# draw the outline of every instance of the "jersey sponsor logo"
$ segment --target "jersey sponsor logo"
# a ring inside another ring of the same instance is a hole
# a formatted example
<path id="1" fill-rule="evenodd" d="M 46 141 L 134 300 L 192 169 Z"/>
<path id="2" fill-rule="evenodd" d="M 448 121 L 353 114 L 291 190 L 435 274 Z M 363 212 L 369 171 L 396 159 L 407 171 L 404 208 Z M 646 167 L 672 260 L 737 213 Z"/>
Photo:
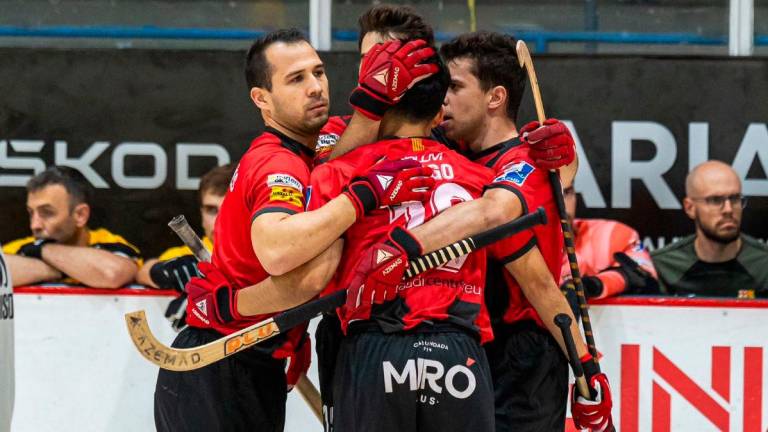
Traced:
<path id="1" fill-rule="evenodd" d="M 472 395 L 476 388 L 477 384 L 475 375 L 469 367 L 462 365 L 455 365 L 447 369 L 440 361 L 430 359 L 419 358 L 415 359 L 408 359 L 402 370 L 398 371 L 390 360 L 382 363 L 385 393 L 393 393 L 395 384 L 400 385 L 406 385 L 409 391 L 416 391 L 428 389 L 437 394 L 443 394 L 444 389 L 450 395 L 458 399 L 465 399 Z"/>
<path id="2" fill-rule="evenodd" d="M 340 138 L 339 134 L 331 133 L 323 134 L 319 135 L 317 142 L 316 148 L 316 152 L 321 152 L 329 150 L 337 143 Z"/>
<path id="3" fill-rule="evenodd" d="M 504 166 L 503 173 L 494 179 L 494 183 L 508 182 L 513 183 L 519 186 L 523 185 L 528 177 L 535 169 L 532 165 L 522 160 L 521 162 L 513 163 Z"/>
<path id="4" fill-rule="evenodd" d="M 291 175 L 287 174 L 276 173 L 268 175 L 267 180 L 267 186 L 270 187 L 279 187 L 279 186 L 292 188 L 298 190 L 299 192 L 303 192 L 303 186 L 301 182 Z"/>
<path id="5" fill-rule="evenodd" d="M 304 195 L 298 190 L 294 188 L 288 187 L 273 187 L 271 190 L 269 201 L 282 201 L 296 206 L 302 208 L 304 207 L 303 202 Z"/>

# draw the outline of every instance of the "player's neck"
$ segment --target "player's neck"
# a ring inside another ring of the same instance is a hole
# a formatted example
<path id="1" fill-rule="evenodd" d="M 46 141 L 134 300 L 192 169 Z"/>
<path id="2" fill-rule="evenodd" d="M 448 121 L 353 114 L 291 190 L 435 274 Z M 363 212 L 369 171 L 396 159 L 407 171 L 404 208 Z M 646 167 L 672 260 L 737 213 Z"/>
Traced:
<path id="1" fill-rule="evenodd" d="M 430 123 L 412 123 L 400 121 L 390 121 L 385 117 L 381 123 L 379 134 L 380 137 L 390 136 L 405 137 L 421 137 L 430 136 L 431 132 L 431 127 Z"/>
<path id="2" fill-rule="evenodd" d="M 315 149 L 319 133 L 311 134 L 302 133 L 278 122 L 274 119 L 264 117 L 265 126 L 271 127 L 275 129 L 288 137 L 313 150 Z"/>
<path id="3" fill-rule="evenodd" d="M 735 240 L 729 243 L 722 243 L 708 239 L 702 232 L 698 232 L 694 242 L 694 246 L 697 257 L 702 261 L 712 263 L 723 262 L 735 259 L 741 248 L 742 241 L 740 236 Z"/>
<path id="4" fill-rule="evenodd" d="M 87 226 L 86 227 L 80 228 L 76 231 L 74 235 L 69 242 L 65 242 L 65 244 L 70 244 L 71 246 L 86 247 L 90 245 L 90 231 Z"/>
<path id="5" fill-rule="evenodd" d="M 470 149 L 474 152 L 479 152 L 498 144 L 509 140 L 519 135 L 515 123 L 505 115 L 498 116 L 490 116 L 486 117 L 485 124 L 478 136 L 469 143 Z"/>

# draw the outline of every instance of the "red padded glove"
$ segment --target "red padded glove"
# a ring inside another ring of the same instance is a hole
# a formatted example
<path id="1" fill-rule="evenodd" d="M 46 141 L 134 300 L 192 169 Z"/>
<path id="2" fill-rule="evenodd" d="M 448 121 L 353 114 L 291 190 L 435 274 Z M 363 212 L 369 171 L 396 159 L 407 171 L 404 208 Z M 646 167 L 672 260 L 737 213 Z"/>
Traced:
<path id="1" fill-rule="evenodd" d="M 400 227 L 394 227 L 389 233 L 385 241 L 374 245 L 365 251 L 355 265 L 350 281 L 345 286 L 347 290 L 347 300 L 342 312 L 344 328 L 349 321 L 370 318 L 372 304 L 381 304 L 394 300 L 397 296 L 397 287 L 408 267 L 408 261 L 421 255 L 423 246 L 406 230 Z"/>
<path id="2" fill-rule="evenodd" d="M 355 207 L 358 219 L 367 213 L 380 207 L 393 205 L 409 201 L 426 201 L 429 197 L 430 189 L 434 187 L 435 181 L 432 177 L 433 169 L 426 167 L 422 167 L 420 163 L 411 159 L 402 160 L 386 160 L 373 166 L 363 175 L 352 179 L 343 193 L 350 199 Z"/>
<path id="3" fill-rule="evenodd" d="M 575 157 L 575 143 L 568 129 L 565 124 L 556 119 L 551 118 L 546 120 L 542 126 L 536 120 L 525 125 L 520 131 L 521 141 L 530 146 L 530 155 L 536 165 L 544 170 L 558 169 L 571 163 Z"/>
<path id="4" fill-rule="evenodd" d="M 290 357 L 290 363 L 286 372 L 287 391 L 291 391 L 298 381 L 300 377 L 306 373 L 311 363 L 311 341 L 309 335 L 305 333 L 302 343 L 294 353 Z"/>
<path id="5" fill-rule="evenodd" d="M 573 420 L 576 427 L 580 429 L 586 429 L 593 432 L 602 432 L 614 430 L 611 416 L 612 402 L 611 392 L 607 376 L 602 372 L 589 373 L 593 371 L 596 372 L 596 367 L 591 355 L 585 355 L 581 360 L 590 389 L 593 394 L 592 401 L 579 395 L 574 385 L 571 386 L 571 411 Z"/>
<path id="6" fill-rule="evenodd" d="M 187 324 L 193 327 L 221 329 L 226 328 L 229 323 L 244 318 L 236 311 L 236 300 L 237 292 L 232 289 L 232 285 L 223 273 L 218 270 L 213 264 L 206 262 L 199 262 L 198 269 L 204 277 L 194 277 L 188 282 L 186 289 L 188 297 L 187 310 Z"/>
<path id="7" fill-rule="evenodd" d="M 415 40 L 404 44 L 398 40 L 393 40 L 373 47 L 364 57 L 361 65 L 358 82 L 358 86 L 351 95 L 349 101 L 354 109 L 373 120 L 380 120 L 388 108 L 399 100 L 407 90 L 421 80 L 425 79 L 439 70 L 437 64 L 419 64 L 424 60 L 435 55 L 435 50 L 423 40 Z"/>

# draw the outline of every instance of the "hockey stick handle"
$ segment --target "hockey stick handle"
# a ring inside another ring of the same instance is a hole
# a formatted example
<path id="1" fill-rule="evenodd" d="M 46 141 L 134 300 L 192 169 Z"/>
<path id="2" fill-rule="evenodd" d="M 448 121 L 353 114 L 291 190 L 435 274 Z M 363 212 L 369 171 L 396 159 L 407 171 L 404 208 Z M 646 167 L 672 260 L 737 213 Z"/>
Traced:
<path id="1" fill-rule="evenodd" d="M 179 237 L 185 245 L 189 247 L 198 261 L 205 262 L 211 262 L 211 257 L 210 252 L 206 249 L 201 240 L 188 223 L 184 215 L 178 215 L 171 220 L 168 225 Z"/>
<path id="2" fill-rule="evenodd" d="M 568 356 L 568 360 L 575 376 L 577 388 L 582 397 L 584 397 L 591 400 L 589 388 L 586 381 L 581 363 L 576 349 L 574 340 L 570 329 L 572 321 L 571 317 L 564 313 L 560 313 L 554 317 L 554 323 L 560 328 Z"/>
<path id="3" fill-rule="evenodd" d="M 409 261 L 409 266 L 402 279 L 407 280 L 425 271 L 442 265 L 456 258 L 467 255 L 472 252 L 500 240 L 539 224 L 546 224 L 547 220 L 546 213 L 540 206 L 536 211 L 494 228 L 459 241 Z M 346 290 L 342 290 L 276 315 L 272 318 L 282 332 L 311 319 L 318 314 L 331 311 L 345 304 L 347 294 Z"/>

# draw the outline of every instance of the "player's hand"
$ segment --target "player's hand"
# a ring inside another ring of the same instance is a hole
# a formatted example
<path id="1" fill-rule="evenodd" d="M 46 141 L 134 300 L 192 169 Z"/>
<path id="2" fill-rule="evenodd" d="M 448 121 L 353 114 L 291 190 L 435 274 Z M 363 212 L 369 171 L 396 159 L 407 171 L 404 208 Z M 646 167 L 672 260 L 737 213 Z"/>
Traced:
<path id="1" fill-rule="evenodd" d="M 364 252 L 354 268 L 350 281 L 346 284 L 347 298 L 343 313 L 346 321 L 370 318 L 372 304 L 381 304 L 394 300 L 397 296 L 397 288 L 408 266 L 409 259 L 415 258 L 421 255 L 422 248 L 418 240 L 405 229 L 395 226 L 389 233 L 386 241 L 374 245 Z"/>
<path id="2" fill-rule="evenodd" d="M 185 292 L 185 287 L 192 277 L 200 275 L 197 268 L 197 259 L 191 255 L 187 255 L 168 260 L 155 263 L 150 269 L 149 275 L 153 282 L 160 288 L 174 289 L 180 292 Z"/>
<path id="3" fill-rule="evenodd" d="M 311 341 L 309 335 L 305 334 L 302 343 L 290 357 L 290 363 L 286 372 L 287 391 L 291 391 L 302 375 L 306 373 L 311 363 Z"/>
<path id="4" fill-rule="evenodd" d="M 520 131 L 521 141 L 529 145 L 530 149 L 530 155 L 536 165 L 544 170 L 558 169 L 571 163 L 575 157 L 575 143 L 568 129 L 565 124 L 556 119 L 546 119 L 543 125 L 536 121 L 531 122 L 525 125 Z"/>
<path id="5" fill-rule="evenodd" d="M 45 245 L 51 243 L 55 243 L 55 240 L 51 239 L 37 239 L 32 242 L 26 244 L 19 249 L 18 254 L 24 256 L 38 259 L 42 259 L 42 250 Z"/>
<path id="6" fill-rule="evenodd" d="M 172 328 L 177 332 L 181 331 L 186 325 L 186 314 L 188 298 L 186 293 L 182 293 L 180 296 L 170 301 L 165 312 L 165 316 L 171 323 Z"/>
<path id="7" fill-rule="evenodd" d="M 424 60 L 436 55 L 435 50 L 423 40 L 415 40 L 404 44 L 398 40 L 393 40 L 382 44 L 378 44 L 371 48 L 362 61 L 358 81 L 358 86 L 351 95 L 349 100 L 354 109 L 364 115 L 374 120 L 380 120 L 388 108 L 395 103 L 404 95 L 406 91 L 418 82 L 430 76 L 439 70 L 437 64 L 419 64 Z"/>
<path id="8" fill-rule="evenodd" d="M 386 160 L 371 167 L 364 175 L 353 178 L 344 193 L 352 202 L 355 207 L 358 219 L 363 215 L 382 206 L 388 206 L 410 201 L 426 201 L 429 197 L 430 189 L 434 187 L 435 181 L 432 177 L 433 172 L 431 168 L 421 166 L 420 162 L 410 159 L 401 160 Z"/>
<path id="9" fill-rule="evenodd" d="M 607 376 L 599 371 L 591 356 L 588 355 L 581 359 L 587 381 L 592 394 L 590 399 L 585 398 L 580 395 L 573 384 L 571 388 L 571 411 L 573 420 L 576 427 L 580 429 L 585 429 L 595 432 L 603 432 L 613 430 L 613 426 L 611 413 L 612 405 L 612 398 Z"/>
<path id="10" fill-rule="evenodd" d="M 233 288 L 227 277 L 209 262 L 200 262 L 197 266 L 203 277 L 192 277 L 186 288 L 188 296 L 187 311 L 187 322 L 191 327 L 210 328 L 216 325 L 225 326 L 234 321 L 242 319 L 236 310 L 237 292 Z"/>

